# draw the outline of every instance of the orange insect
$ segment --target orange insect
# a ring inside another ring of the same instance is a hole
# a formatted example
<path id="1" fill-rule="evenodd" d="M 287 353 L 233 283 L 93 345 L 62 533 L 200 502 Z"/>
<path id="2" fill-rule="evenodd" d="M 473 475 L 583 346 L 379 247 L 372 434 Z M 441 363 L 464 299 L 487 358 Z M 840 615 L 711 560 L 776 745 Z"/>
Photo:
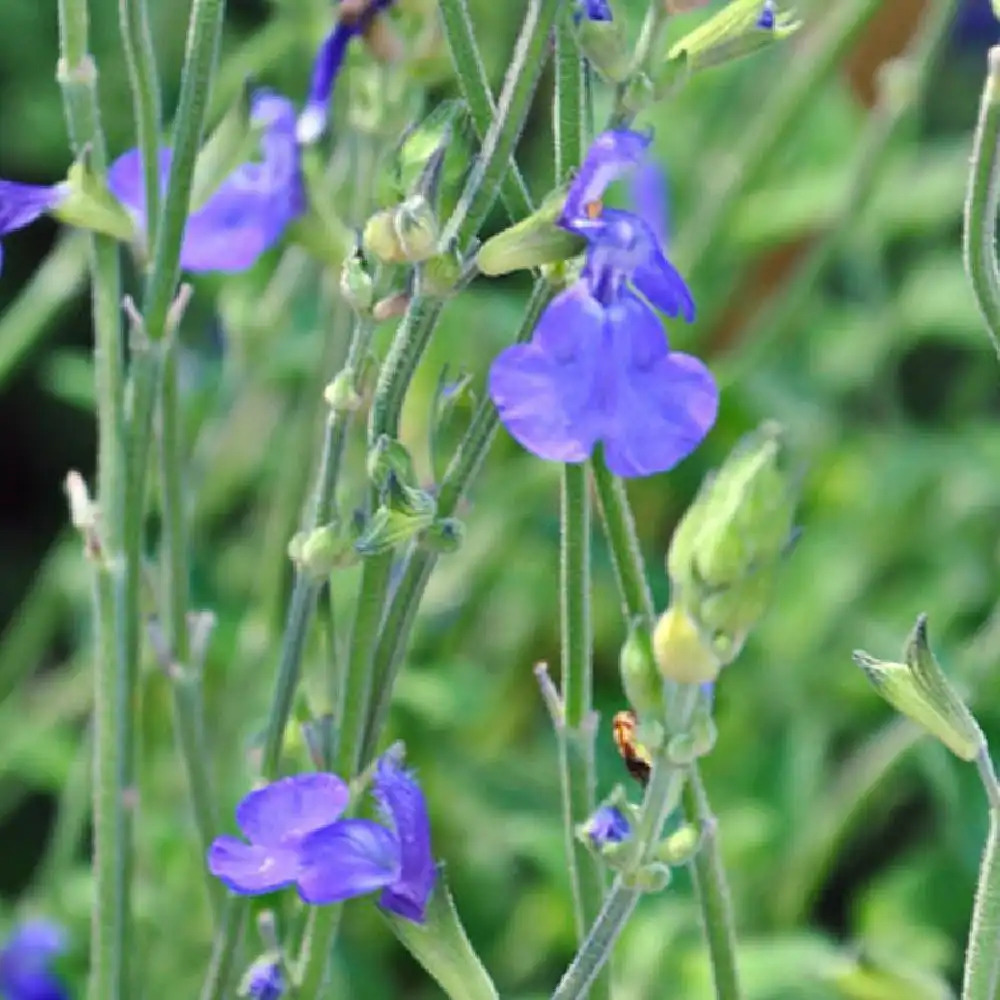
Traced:
<path id="1" fill-rule="evenodd" d="M 650 753 L 636 738 L 636 730 L 638 723 L 635 713 L 630 710 L 616 712 L 612 724 L 614 742 L 630 774 L 644 787 L 648 782 L 651 770 L 652 760 Z"/>

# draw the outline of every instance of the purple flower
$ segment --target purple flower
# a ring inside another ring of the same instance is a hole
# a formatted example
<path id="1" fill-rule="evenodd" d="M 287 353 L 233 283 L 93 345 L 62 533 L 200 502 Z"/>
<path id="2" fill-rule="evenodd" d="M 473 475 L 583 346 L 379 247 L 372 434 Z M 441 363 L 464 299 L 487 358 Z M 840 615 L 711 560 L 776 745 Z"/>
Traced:
<path id="1" fill-rule="evenodd" d="M 776 21 L 776 7 L 775 0 L 764 0 L 756 25 L 758 29 L 770 31 L 774 29 Z"/>
<path id="2" fill-rule="evenodd" d="M 56 207 L 68 194 L 68 186 L 64 183 L 49 186 L 25 184 L 0 179 L 0 236 L 15 231 L 28 225 L 42 215 Z M 2 246 L 0 244 L 0 270 L 3 262 Z"/>
<path id="3" fill-rule="evenodd" d="M 254 1000 L 281 1000 L 285 992 L 285 980 L 280 963 L 272 952 L 258 957 L 246 972 L 240 985 L 239 995 Z"/>
<path id="4" fill-rule="evenodd" d="M 631 828 L 628 820 L 622 812 L 613 806 L 605 805 L 600 807 L 586 823 L 584 830 L 594 847 L 599 849 L 605 845 L 621 843 L 631 835 Z"/>
<path id="5" fill-rule="evenodd" d="M 993 11 L 990 0 L 964 0 L 956 16 L 953 27 L 953 38 L 959 48 L 973 50 L 986 48 L 1000 40 L 1000 23 Z"/>
<path id="6" fill-rule="evenodd" d="M 328 106 L 336 80 L 344 61 L 350 41 L 366 31 L 377 14 L 392 4 L 393 0 L 373 0 L 360 15 L 340 19 L 322 42 L 315 59 L 309 93 L 305 107 L 299 116 L 296 128 L 297 140 L 305 146 L 316 142 L 326 130 Z"/>
<path id="7" fill-rule="evenodd" d="M 230 836 L 217 837 L 208 852 L 208 869 L 234 892 L 243 895 L 258 895 L 294 885 L 306 903 L 329 904 L 381 889 L 380 905 L 408 919 L 421 923 L 434 881 L 435 868 L 430 849 L 430 832 L 425 800 L 416 780 L 402 768 L 398 755 L 386 754 L 377 765 L 374 791 L 388 826 L 366 819 L 340 819 L 349 802 L 349 788 L 337 775 L 318 773 L 288 777 L 250 793 L 237 807 L 236 818 L 246 840 Z"/>
<path id="8" fill-rule="evenodd" d="M 181 267 L 192 272 L 217 271 L 236 272 L 246 270 L 281 237 L 289 223 L 305 210 L 305 197 L 301 182 L 299 149 L 295 139 L 295 109 L 290 101 L 268 91 L 255 93 L 251 108 L 251 121 L 262 128 L 260 160 L 245 163 L 233 170 L 203 205 L 188 215 L 180 257 Z M 129 210 L 140 229 L 145 230 L 145 200 L 141 156 L 135 148 L 122 155 L 109 169 L 108 184 L 113 194 Z M 159 153 L 160 186 L 165 189 L 173 153 L 167 148 Z"/>
<path id="9" fill-rule="evenodd" d="M 502 422 L 520 444 L 543 459 L 565 462 L 583 462 L 600 442 L 610 470 L 627 478 L 667 471 L 694 450 L 715 422 L 719 393 L 709 370 L 695 357 L 670 350 L 655 309 L 693 321 L 694 304 L 686 284 L 664 255 L 660 207 L 664 200 L 662 179 L 647 158 L 650 137 L 629 131 L 607 131 L 596 138 L 568 193 L 559 225 L 585 238 L 588 244 L 581 279 L 555 297 L 540 319 L 530 342 L 509 347 L 493 362 L 488 386 Z M 604 208 L 601 199 L 609 183 L 631 173 L 638 212 Z"/>
<path id="10" fill-rule="evenodd" d="M 63 985 L 50 969 L 52 962 L 66 950 L 66 934 L 60 926 L 46 920 L 36 919 L 22 923 L 16 927 L 0 950 L 0 995 L 6 1000 L 68 1000 L 69 994 Z"/>
<path id="11" fill-rule="evenodd" d="M 578 22 L 584 19 L 591 21 L 601 21 L 610 22 L 614 18 L 608 0 L 577 0 L 573 18 Z"/>

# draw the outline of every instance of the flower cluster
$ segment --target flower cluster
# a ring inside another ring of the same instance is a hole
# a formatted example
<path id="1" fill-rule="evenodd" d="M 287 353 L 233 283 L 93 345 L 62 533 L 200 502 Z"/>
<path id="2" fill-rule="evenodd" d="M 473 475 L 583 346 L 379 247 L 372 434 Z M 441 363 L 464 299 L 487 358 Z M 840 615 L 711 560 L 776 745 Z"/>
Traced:
<path id="1" fill-rule="evenodd" d="M 699 445 L 715 421 L 719 394 L 711 373 L 699 359 L 670 350 L 655 308 L 669 316 L 694 320 L 694 303 L 686 284 L 664 255 L 664 187 L 661 175 L 647 157 L 650 137 L 632 131 L 606 131 L 596 138 L 568 193 L 558 224 L 587 240 L 586 257 L 579 280 L 557 296 L 543 314 L 530 342 L 505 349 L 491 366 L 489 390 L 504 426 L 523 446 L 541 458 L 564 462 L 583 462 L 600 442 L 609 469 L 624 477 L 644 476 L 670 469 Z M 605 208 L 601 200 L 610 182 L 630 174 L 636 211 Z"/>
<path id="2" fill-rule="evenodd" d="M 0 995 L 6 1000 L 68 1000 L 69 995 L 65 987 L 51 969 L 52 962 L 66 951 L 66 937 L 62 927 L 45 920 L 38 919 L 25 922 L 16 927 L 0 950 Z"/>
<path id="3" fill-rule="evenodd" d="M 317 140 L 325 130 L 328 105 L 350 41 L 365 32 L 379 12 L 390 5 L 393 0 L 368 0 L 358 12 L 356 0 L 345 1 L 341 17 L 321 45 L 315 61 L 308 101 L 298 116 L 291 100 L 268 91 L 258 91 L 252 99 L 250 124 L 260 130 L 260 157 L 237 166 L 202 204 L 193 206 L 186 225 L 180 256 L 181 267 L 190 272 L 238 272 L 246 270 L 281 239 L 289 225 L 307 209 L 300 164 L 301 145 Z M 72 193 L 72 184 L 32 185 L 0 180 L 0 236 L 22 228 L 48 212 L 58 213 Z M 130 215 L 140 245 L 148 231 L 142 159 L 139 149 L 130 149 L 110 165 L 107 188 Z M 172 150 L 160 149 L 158 167 L 161 186 L 165 188 L 172 160 Z"/>
<path id="4" fill-rule="evenodd" d="M 399 754 L 390 751 L 379 760 L 374 774 L 374 793 L 384 822 L 341 817 L 350 800 L 349 787 L 340 777 L 327 773 L 312 773 L 283 778 L 246 796 L 237 807 L 236 820 L 247 841 L 228 835 L 218 837 L 209 848 L 208 869 L 234 892 L 244 895 L 265 894 L 293 885 L 308 904 L 329 904 L 381 889 L 380 905 L 412 922 L 423 922 L 426 906 L 435 882 L 436 870 L 430 846 L 430 828 L 424 796 L 412 774 L 404 769 Z"/>

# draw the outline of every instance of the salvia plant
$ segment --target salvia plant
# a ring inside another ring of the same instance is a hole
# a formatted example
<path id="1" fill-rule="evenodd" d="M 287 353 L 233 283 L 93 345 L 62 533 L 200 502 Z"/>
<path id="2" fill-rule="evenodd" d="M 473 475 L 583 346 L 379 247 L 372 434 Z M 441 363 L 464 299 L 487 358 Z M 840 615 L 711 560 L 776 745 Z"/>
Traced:
<path id="1" fill-rule="evenodd" d="M 548 811 L 563 848 L 552 876 L 570 903 L 576 951 L 545 993 L 554 1000 L 616 997 L 615 952 L 642 897 L 672 893 L 678 873 L 690 873 L 714 996 L 729 1000 L 760 994 L 746 990 L 717 817 L 700 764 L 718 742 L 714 701 L 769 606 L 798 537 L 804 465 L 779 423 L 765 419 L 715 464 L 662 548 L 669 596 L 652 587 L 626 484 L 675 469 L 710 436 L 729 384 L 686 344 L 688 326 L 713 303 L 695 301 L 689 275 L 710 270 L 740 186 L 724 182 L 695 229 L 674 240 L 665 167 L 644 114 L 682 106 L 704 72 L 748 57 L 762 69 L 816 16 L 821 23 L 797 77 L 777 81 L 768 135 L 742 149 L 740 171 L 761 173 L 768 143 L 802 117 L 812 87 L 879 5 L 845 0 L 826 13 L 777 1 L 527 0 L 509 5 L 520 23 L 496 90 L 482 55 L 483 32 L 466 0 L 338 0 L 310 8 L 312 67 L 307 88 L 289 93 L 226 77 L 225 0 L 192 0 L 169 15 L 189 18 L 176 106 L 167 108 L 148 0 L 119 0 L 120 41 L 137 145 L 113 157 L 103 130 L 88 0 L 58 0 L 58 75 L 72 149 L 65 176 L 45 185 L 0 179 L 0 236 L 53 216 L 86 251 L 94 336 L 92 374 L 98 433 L 95 477 L 69 471 L 65 490 L 91 595 L 87 745 L 67 803 L 70 842 L 92 817 L 88 1000 L 140 1000 L 160 996 L 270 1000 L 389 995 L 342 977 L 355 915 L 371 935 L 394 936 L 449 998 L 487 1000 L 503 994 L 460 921 L 465 900 L 449 886 L 448 862 L 475 843 L 443 829 L 441 759 L 390 739 L 387 724 L 425 594 L 476 528 L 475 480 L 501 434 L 559 477 L 559 669 L 536 665 L 538 695 L 552 722 L 562 800 Z M 932 653 L 922 615 L 897 662 L 853 654 L 878 695 L 979 772 L 991 819 L 964 959 L 963 1000 L 1000 998 L 1000 789 L 983 729 Z M 229 646 L 246 667 L 221 684 L 210 664 L 217 610 L 195 599 L 227 565 L 198 546 L 218 455 L 246 451 L 280 469 L 273 519 L 249 527 L 241 558 L 264 567 L 240 599 L 259 610 L 258 625 Z M 1000 354 L 1000 288 L 995 229 L 1000 187 L 1000 49 L 990 52 L 964 213 L 965 264 L 985 324 Z M 908 112 L 925 89 L 958 4 L 933 0 L 907 53 L 886 72 L 868 145 L 844 195 L 856 209 Z M 519 315 L 482 316 L 504 345 L 475 351 L 476 368 L 441 372 L 428 419 L 407 407 L 419 367 L 432 356 L 443 313 L 486 284 L 528 288 Z M 150 901 L 138 891 L 143 842 L 168 835 L 185 843 L 186 865 L 151 873 L 159 891 L 207 912 L 195 993 L 150 975 L 176 928 L 149 926 Z M 0 954 L 0 993 L 9 1000 L 68 998 L 67 934 L 53 912 L 13 922 Z M 303 306 L 323 334 L 306 414 L 285 435 L 253 383 L 253 358 L 280 340 Z M 591 544 L 601 534 L 621 599 L 618 714 L 602 721 L 594 710 Z M 519 143 L 529 115 L 541 115 L 551 89 L 549 185 L 527 184 Z M 210 315 L 232 377 L 212 391 L 190 348 L 196 316 Z M 145 827 L 142 789 L 163 781 L 176 796 L 171 831 Z M 170 776 L 151 767 L 143 753 L 170 711 L 177 759 Z M 238 440 L 213 437 L 209 408 L 248 409 Z M 938 996 L 900 978 L 843 997 Z M 622 759 L 619 781 L 598 777 L 598 748 L 613 741 Z M 834 231 L 811 250 L 813 274 L 843 235 Z M 282 636 L 275 649 L 259 639 L 260 621 L 278 617 Z M 239 685 L 250 671 L 271 693 L 264 705 Z M 220 696 L 240 710 L 236 728 L 212 712 Z M 650 996 L 682 996 L 667 979 Z M 453 74 L 458 96 L 440 96 Z"/>

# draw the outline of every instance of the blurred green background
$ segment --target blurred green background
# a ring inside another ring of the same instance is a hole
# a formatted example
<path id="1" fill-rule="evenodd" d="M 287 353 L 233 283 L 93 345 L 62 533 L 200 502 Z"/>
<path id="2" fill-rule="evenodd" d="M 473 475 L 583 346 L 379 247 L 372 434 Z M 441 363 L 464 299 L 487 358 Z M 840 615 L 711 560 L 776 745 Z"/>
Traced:
<path id="1" fill-rule="evenodd" d="M 801 2 L 807 29 L 789 45 L 696 78 L 672 101 L 643 116 L 671 180 L 675 262 L 690 278 L 701 317 L 670 331 L 673 344 L 707 357 L 725 386 L 719 423 L 702 449 L 673 472 L 630 487 L 656 598 L 668 596 L 662 561 L 673 526 L 703 477 L 745 431 L 767 417 L 784 422 L 803 474 L 802 532 L 768 615 L 717 687 L 719 743 L 704 767 L 735 897 L 748 1000 L 919 1000 L 951 996 L 958 979 L 986 811 L 974 771 L 893 718 L 849 660 L 855 646 L 892 658 L 918 612 L 927 611 L 939 657 L 971 697 L 986 731 L 1000 739 L 997 672 L 1000 378 L 961 265 L 961 206 L 986 47 L 997 35 L 984 0 L 961 4 L 960 23 L 945 36 L 922 101 L 901 111 L 879 97 L 882 64 L 905 49 L 933 0 Z M 395 700 L 389 738 L 404 738 L 429 796 L 436 841 L 466 927 L 506 997 L 544 997 L 574 950 L 559 808 L 555 742 L 530 669 L 537 660 L 558 661 L 557 473 L 500 436 L 464 511 L 466 543 L 437 566 Z M 89 910 L 87 779 L 89 632 L 86 564 L 67 528 L 60 482 L 70 467 L 92 475 L 94 444 L 82 243 L 45 222 L 5 240 L 0 290 L 0 622 L 0 892 L 9 914 L 43 913 L 67 924 L 75 940 L 66 975 L 81 997 Z M 205 669 L 212 765 L 225 820 L 253 777 L 252 751 L 266 714 L 290 572 L 284 553 L 309 483 L 323 411 L 320 389 L 338 369 L 345 333 L 315 268 L 291 250 L 236 280 L 200 279 L 184 333 L 196 603 L 218 617 Z M 147 997 L 195 998 L 211 942 L 201 863 L 172 739 L 166 684 L 151 664 L 145 686 L 138 880 Z M 57 35 L 55 4 L 0 4 L 0 177 L 46 183 L 63 176 L 69 157 L 55 70 Z M 619 1000 L 709 997 L 711 988 L 688 883 L 682 872 L 665 894 L 643 901 L 616 954 Z M 442 370 L 471 372 L 478 393 L 489 361 L 512 336 L 527 294 L 524 280 L 481 281 L 451 303 L 408 402 L 403 433 L 428 479 L 427 426 L 431 395 Z M 321 0 L 234 0 L 230 6 L 218 101 L 220 109 L 246 75 L 302 99 L 312 51 L 329 16 Z M 337 996 L 429 998 L 439 995 L 364 902 L 350 904 L 339 951 Z M 627 777 L 610 741 L 610 717 L 623 703 L 615 670 L 624 632 L 607 551 L 596 535 L 594 597 L 600 794 Z M 114 3 L 91 4 L 106 131 L 114 154 L 133 144 Z M 433 103 L 454 92 L 429 0 L 400 0 L 399 23 Z M 493 80 L 501 78 L 523 3 L 470 2 Z M 344 133 L 404 79 L 389 72 L 371 88 L 371 56 L 356 52 L 340 100 Z M 173 107 L 188 5 L 153 1 L 166 108 Z M 518 155 L 537 197 L 552 183 L 547 80 Z M 318 633 L 307 657 L 307 684 L 320 704 L 329 651 Z M 352 225 L 361 222 L 348 168 L 334 197 Z M 340 621 L 358 579 L 350 570 L 334 581 Z M 631 31 L 646 5 L 618 0 Z M 705 15 L 678 15 L 675 35 Z M 831 45 L 850 17 L 858 26 Z M 597 121 L 609 105 L 599 88 Z"/>

